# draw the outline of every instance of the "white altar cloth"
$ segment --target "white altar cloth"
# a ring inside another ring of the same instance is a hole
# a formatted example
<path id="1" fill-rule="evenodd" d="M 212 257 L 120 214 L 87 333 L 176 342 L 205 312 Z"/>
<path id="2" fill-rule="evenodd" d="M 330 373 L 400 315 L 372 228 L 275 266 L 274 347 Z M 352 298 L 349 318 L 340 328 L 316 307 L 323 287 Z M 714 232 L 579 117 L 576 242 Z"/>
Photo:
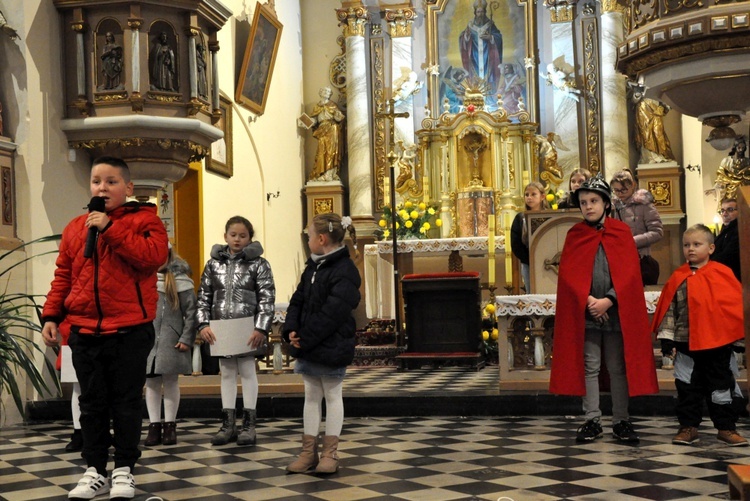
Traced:
<path id="1" fill-rule="evenodd" d="M 392 254 L 392 241 L 388 240 L 369 244 L 364 246 L 364 259 L 366 298 L 366 313 L 369 318 L 395 319 L 394 313 L 395 309 Z M 397 240 L 398 254 L 428 254 L 432 256 L 447 255 L 454 251 L 483 255 L 487 255 L 488 247 L 488 237 L 461 237 L 463 238 L 419 239 Z M 504 235 L 500 234 L 495 236 L 495 254 L 505 254 Z"/>
<path id="2" fill-rule="evenodd" d="M 531 315 L 542 316 L 555 316 L 556 294 L 532 294 L 528 295 L 496 296 L 496 316 L 527 316 Z M 644 291 L 647 310 L 649 314 L 653 314 L 660 295 L 660 291 Z"/>

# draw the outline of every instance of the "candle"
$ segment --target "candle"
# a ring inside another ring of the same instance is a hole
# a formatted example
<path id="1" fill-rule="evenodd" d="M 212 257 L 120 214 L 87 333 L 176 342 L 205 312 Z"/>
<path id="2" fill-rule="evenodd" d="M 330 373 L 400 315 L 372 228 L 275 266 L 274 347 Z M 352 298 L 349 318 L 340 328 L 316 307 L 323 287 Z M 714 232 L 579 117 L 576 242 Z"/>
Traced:
<path id="1" fill-rule="evenodd" d="M 383 178 L 384 205 L 390 205 L 390 184 L 388 176 Z"/>
<path id="2" fill-rule="evenodd" d="M 423 175 L 423 201 L 426 205 L 428 203 L 430 199 L 429 186 L 429 179 L 427 175 Z"/>
<path id="3" fill-rule="evenodd" d="M 510 231 L 511 223 L 510 218 L 510 214 L 506 213 L 505 216 L 504 232 L 505 240 L 504 244 L 505 256 L 505 268 L 506 284 L 510 287 L 512 284 L 512 255 L 510 251 L 510 241 L 511 243 Z"/>
<path id="4" fill-rule="evenodd" d="M 490 287 L 493 287 L 495 282 L 495 214 L 488 214 L 488 257 L 489 255 L 488 264 L 488 283 Z"/>

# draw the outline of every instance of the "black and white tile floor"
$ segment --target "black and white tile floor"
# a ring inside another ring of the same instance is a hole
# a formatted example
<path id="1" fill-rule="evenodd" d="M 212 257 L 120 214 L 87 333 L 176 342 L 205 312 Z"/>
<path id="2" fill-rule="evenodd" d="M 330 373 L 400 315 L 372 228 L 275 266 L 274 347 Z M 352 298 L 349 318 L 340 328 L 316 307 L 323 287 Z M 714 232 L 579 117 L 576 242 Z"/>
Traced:
<path id="1" fill-rule="evenodd" d="M 701 442 L 690 447 L 670 444 L 677 427 L 674 416 L 636 416 L 633 420 L 642 440 L 638 446 L 621 445 L 612 440 L 609 420 L 604 418 L 605 437 L 590 444 L 576 444 L 575 431 L 582 422 L 581 416 L 547 416 L 353 417 L 346 417 L 340 447 L 341 467 L 338 473 L 327 477 L 286 474 L 285 467 L 299 451 L 302 418 L 260 417 L 256 447 L 210 446 L 210 438 L 218 430 L 218 419 L 182 419 L 178 421 L 178 445 L 145 448 L 135 473 L 138 501 L 217 500 L 413 500 L 417 501 L 466 500 L 541 501 L 567 499 L 586 501 L 677 500 L 728 499 L 726 467 L 730 464 L 750 464 L 750 448 L 730 448 L 717 441 L 709 420 L 701 430 Z M 9 501 L 64 500 L 85 469 L 80 454 L 63 452 L 70 434 L 71 421 L 57 420 L 0 428 L 0 499 Z M 440 395 L 469 391 L 477 396 L 472 405 L 481 405 L 483 392 L 498 394 L 496 378 L 480 373 L 449 369 L 437 371 L 410 371 L 402 375 L 393 371 L 353 372 L 345 384 L 344 396 L 368 393 L 388 408 L 388 399 L 383 397 L 396 388 L 436 400 L 432 414 L 440 416 Z M 744 419 L 737 428 L 743 436 L 750 437 L 750 424 Z M 350 387 L 358 378 L 361 384 Z"/>

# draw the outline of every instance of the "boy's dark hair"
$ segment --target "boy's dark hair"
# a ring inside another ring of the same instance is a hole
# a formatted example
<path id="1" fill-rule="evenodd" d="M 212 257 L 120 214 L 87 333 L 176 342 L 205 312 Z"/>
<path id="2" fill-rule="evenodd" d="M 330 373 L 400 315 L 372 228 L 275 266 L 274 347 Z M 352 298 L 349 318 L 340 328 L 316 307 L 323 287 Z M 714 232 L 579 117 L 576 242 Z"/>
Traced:
<path id="1" fill-rule="evenodd" d="M 128 183 L 131 181 L 130 172 L 129 168 L 126 162 L 122 159 L 118 157 L 110 156 L 100 156 L 93 160 L 91 167 L 92 168 L 100 164 L 107 164 L 118 169 L 126 183 Z"/>
<path id="2" fill-rule="evenodd" d="M 714 244 L 715 240 L 715 236 L 711 229 L 702 223 L 698 223 L 686 229 L 683 235 L 687 235 L 693 233 L 703 233 L 706 237 L 709 245 Z"/>
<path id="3" fill-rule="evenodd" d="M 254 230 L 253 226 L 248 219 L 241 216 L 232 216 L 227 222 L 225 226 L 225 234 L 229 231 L 230 226 L 237 224 L 241 224 L 245 226 L 248 231 L 251 242 L 254 235 Z"/>

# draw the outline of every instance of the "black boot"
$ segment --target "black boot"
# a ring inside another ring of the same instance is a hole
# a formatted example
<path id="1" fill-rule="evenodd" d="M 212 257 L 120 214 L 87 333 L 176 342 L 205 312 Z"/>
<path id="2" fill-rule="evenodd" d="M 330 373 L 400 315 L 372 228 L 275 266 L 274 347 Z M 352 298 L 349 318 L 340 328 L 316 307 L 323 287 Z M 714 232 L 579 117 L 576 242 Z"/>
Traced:
<path id="1" fill-rule="evenodd" d="M 158 445 L 162 443 L 162 423 L 150 423 L 148 429 L 148 433 L 146 439 L 144 443 L 145 446 L 153 446 Z"/>
<path id="2" fill-rule="evenodd" d="M 235 421 L 236 409 L 222 409 L 223 422 L 219 432 L 215 435 L 211 441 L 212 445 L 224 445 L 237 439 L 237 431 Z"/>
<path id="3" fill-rule="evenodd" d="M 256 409 L 243 409 L 243 420 L 242 427 L 237 440 L 237 445 L 243 446 L 248 445 L 256 445 L 256 432 L 255 428 L 256 424 Z"/>
<path id="4" fill-rule="evenodd" d="M 70 442 L 66 445 L 65 450 L 67 452 L 77 452 L 83 450 L 83 441 L 81 429 L 75 429 L 71 437 Z"/>

